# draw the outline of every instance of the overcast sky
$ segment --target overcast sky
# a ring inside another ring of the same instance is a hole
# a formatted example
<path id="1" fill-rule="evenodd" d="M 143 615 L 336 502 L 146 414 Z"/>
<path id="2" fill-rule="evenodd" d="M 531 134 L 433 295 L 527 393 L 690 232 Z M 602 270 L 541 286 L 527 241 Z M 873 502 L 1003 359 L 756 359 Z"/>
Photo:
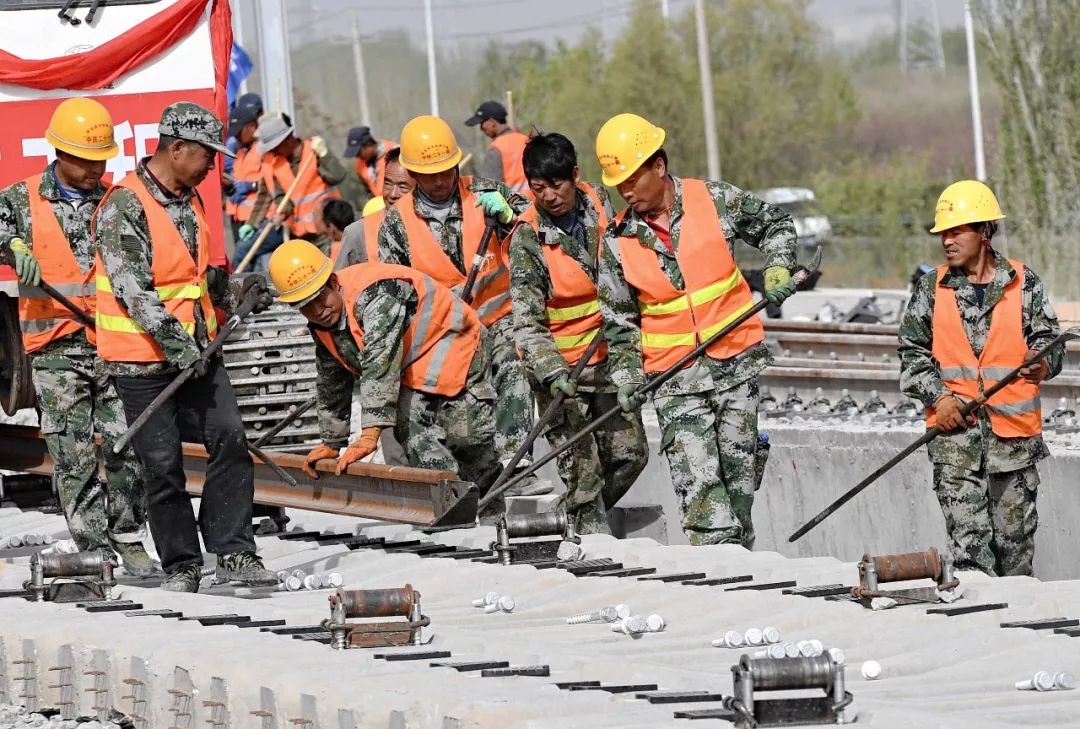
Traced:
<path id="1" fill-rule="evenodd" d="M 457 43 L 472 40 L 482 43 L 500 37 L 510 40 L 539 39 L 578 41 L 586 26 L 599 26 L 605 34 L 619 31 L 634 0 L 432 0 L 436 43 Z M 350 18 L 354 12 L 358 15 L 364 35 L 392 28 L 409 29 L 418 43 L 424 42 L 423 0 L 286 0 L 291 38 L 293 45 L 317 41 L 320 37 L 345 35 L 348 31 Z M 809 12 L 838 45 L 849 46 L 875 34 L 891 32 L 895 24 L 896 0 L 811 0 Z M 926 17 L 935 5 L 942 28 L 962 25 L 963 0 L 907 0 L 911 18 Z M 693 4 L 693 0 L 667 0 L 672 15 L 684 14 Z M 721 5 L 725 0 L 706 0 Z"/>

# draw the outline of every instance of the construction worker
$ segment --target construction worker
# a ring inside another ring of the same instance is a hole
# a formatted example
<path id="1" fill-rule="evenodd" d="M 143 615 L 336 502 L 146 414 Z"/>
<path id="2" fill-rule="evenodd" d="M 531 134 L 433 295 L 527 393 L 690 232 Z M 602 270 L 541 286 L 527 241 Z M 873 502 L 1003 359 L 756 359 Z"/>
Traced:
<path id="1" fill-rule="evenodd" d="M 233 228 L 233 239 L 239 241 L 239 228 L 249 220 L 255 201 L 257 184 L 261 178 L 262 156 L 255 147 L 258 120 L 263 111 L 261 98 L 255 94 L 245 94 L 239 98 L 230 113 L 227 134 L 229 139 L 227 146 L 237 155 L 226 172 L 226 194 L 225 212 Z"/>
<path id="2" fill-rule="evenodd" d="M 499 474 L 499 464 L 494 448 L 494 390 L 488 379 L 490 353 L 484 329 L 475 313 L 432 277 L 407 267 L 374 262 L 360 264 L 332 272 L 332 261 L 309 242 L 291 240 L 273 253 L 269 273 L 282 302 L 296 306 L 309 321 L 316 348 L 319 423 L 323 443 L 312 450 L 305 459 L 305 470 L 311 478 L 318 478 L 314 465 L 324 459 L 337 458 L 337 474 L 375 451 L 382 431 L 393 427 L 411 466 L 457 472 L 461 478 L 485 487 Z M 358 379 L 362 414 L 360 438 L 348 445 L 353 387 Z"/>
<path id="3" fill-rule="evenodd" d="M 323 200 L 321 205 L 317 208 L 315 218 L 316 228 L 320 236 L 324 236 L 331 241 L 331 250 L 329 255 L 332 260 L 337 260 L 341 249 L 344 230 L 356 220 L 355 210 L 351 204 L 341 199 L 329 198 Z"/>
<path id="4" fill-rule="evenodd" d="M 603 335 L 596 283 L 599 242 L 607 225 L 614 216 L 606 189 L 580 180 L 575 148 L 567 137 L 554 133 L 535 136 L 525 147 L 522 164 L 536 203 L 521 215 L 510 242 L 511 275 L 515 338 L 530 377 L 541 413 L 545 411 L 560 391 L 566 396 L 563 407 L 544 433 L 553 449 L 582 429 L 587 423 L 616 405 L 615 390 L 606 373 L 607 347 L 601 344 L 574 383 L 568 377 L 594 339 Z M 579 533 L 611 533 L 606 512 L 629 490 L 648 461 L 648 445 L 640 413 L 636 411 L 611 420 L 599 431 L 557 458 L 560 475 L 568 490 L 561 499 L 568 514 L 574 517 Z"/>
<path id="5" fill-rule="evenodd" d="M 327 253 L 332 241 L 316 232 L 315 211 L 324 199 L 341 197 L 335 188 L 344 178 L 346 173 L 340 161 L 328 152 L 325 141 L 318 136 L 302 141 L 295 136 L 294 129 L 284 118 L 275 115 L 263 117 L 257 128 L 258 147 L 264 156 L 254 207 L 249 221 L 240 231 L 241 240 L 234 257 L 237 262 L 241 261 L 258 235 L 258 229 L 265 221 L 275 226 L 287 225 L 287 237 L 308 239 Z M 256 255 L 265 262 L 274 249 L 264 244 Z M 278 205 L 287 193 L 290 197 L 279 214 L 270 207 Z M 261 265 L 252 270 L 264 271 L 265 267 Z"/>
<path id="6" fill-rule="evenodd" d="M 372 198 L 365 204 L 360 221 L 355 222 L 344 231 L 340 255 L 334 258 L 336 269 L 363 262 L 378 260 L 378 233 L 387 207 L 395 205 L 404 195 L 414 192 L 415 181 L 400 163 L 400 147 L 394 147 L 385 154 L 384 159 L 385 165 L 383 173 L 383 195 Z"/>
<path id="7" fill-rule="evenodd" d="M 370 197 L 383 196 L 387 153 L 399 145 L 388 139 L 375 140 L 368 126 L 358 126 L 349 130 L 346 147 L 343 154 L 346 159 L 355 159 L 356 173 Z"/>
<path id="8" fill-rule="evenodd" d="M 946 432 L 927 444 L 934 474 L 934 488 L 943 512 L 956 568 L 976 569 L 991 575 L 1031 575 L 1037 524 L 1036 498 L 1039 479 L 1036 463 L 1049 454 L 1041 435 L 1040 383 L 1061 372 L 1065 345 L 1054 347 L 1046 358 L 1021 370 L 1021 375 L 975 413 L 963 418 L 959 409 L 1009 371 L 1021 365 L 1059 334 L 1058 320 L 1041 280 L 1026 264 L 1006 258 L 991 246 L 998 222 L 1005 217 L 993 192 L 980 181 L 964 180 L 948 186 L 938 199 L 932 233 L 940 234 L 946 262 L 919 279 L 899 328 L 899 354 L 901 361 L 901 391 L 926 405 L 928 427 L 937 426 Z"/>
<path id="9" fill-rule="evenodd" d="M 502 244 L 520 213 L 528 206 L 527 200 L 496 181 L 459 175 L 458 165 L 463 153 L 446 121 L 433 116 L 418 116 L 404 126 L 401 137 L 401 163 L 416 181 L 416 189 L 387 210 L 379 235 L 379 255 L 382 262 L 410 266 L 426 273 L 461 296 L 470 270 L 478 264 L 471 304 L 492 335 L 492 380 L 499 397 L 496 408 L 496 446 L 501 460 L 508 462 L 529 433 L 533 417 L 532 393 L 514 343 L 510 280 L 505 250 Z M 485 214 L 493 218 L 497 240 L 493 238 L 482 260 L 476 260 L 485 228 Z M 552 487 L 527 478 L 513 495 L 530 495 L 549 492 Z M 531 463 L 527 456 L 518 466 L 524 468 Z"/>
<path id="10" fill-rule="evenodd" d="M 54 465 L 54 481 L 72 538 L 82 551 L 98 550 L 121 555 L 125 569 L 132 575 L 146 577 L 161 573 L 142 545 L 145 536 L 145 471 L 130 446 L 117 455 L 111 448 L 127 427 L 122 405 L 94 346 L 94 332 L 36 286 L 44 280 L 92 316 L 96 306 L 90 218 L 106 191 L 101 183 L 107 161 L 118 154 L 110 114 L 99 102 L 88 98 L 72 98 L 59 103 L 44 135 L 56 151 L 56 159 L 41 172 L 0 191 L 0 236 L 13 251 L 19 282 L 19 308 L 24 348 L 30 358 L 42 433 Z M 102 434 L 106 481 L 101 483 L 94 441 L 95 430 Z"/>
<path id="11" fill-rule="evenodd" d="M 523 133 L 512 128 L 507 123 L 507 110 L 500 102 L 490 100 L 482 103 L 471 117 L 465 121 L 466 126 L 475 126 L 479 124 L 481 131 L 492 140 L 482 162 L 480 171 L 482 177 L 504 183 L 514 192 L 524 194 L 528 187 L 522 164 L 522 154 L 529 137 Z"/>
<path id="12" fill-rule="evenodd" d="M 193 368 L 195 374 L 156 410 L 131 441 L 147 470 L 147 499 L 151 531 L 166 574 L 164 590 L 197 592 L 203 560 L 199 532 L 208 551 L 217 555 L 217 579 L 239 581 L 249 585 L 276 585 L 276 578 L 256 555 L 252 531 L 253 463 L 246 449 L 244 426 L 221 356 L 204 359 L 202 353 L 217 333 L 214 305 L 225 306 L 228 280 L 223 270 L 209 265 L 211 233 L 202 203 L 194 188 L 213 170 L 216 153 L 231 154 L 223 144 L 224 125 L 206 109 L 187 101 L 168 106 L 161 115 L 157 150 L 108 191 L 93 218 L 96 259 L 98 354 L 107 362 L 129 422 L 133 422 L 180 371 Z M 203 442 L 208 454 L 206 477 L 197 524 L 185 486 L 182 442 Z M 249 287 L 261 289 L 259 310 L 270 303 L 261 275 L 243 277 L 241 296 L 253 295 Z"/>
<path id="13" fill-rule="evenodd" d="M 762 251 L 766 260 L 766 298 L 777 306 L 795 291 L 789 272 L 795 264 L 796 234 L 789 214 L 725 182 L 675 177 L 669 172 L 663 130 L 636 114 L 620 114 L 608 120 L 597 134 L 596 153 L 605 186 L 615 187 L 629 206 L 608 226 L 602 248 L 599 277 L 600 302 L 609 348 L 609 377 L 618 387 L 618 401 L 628 413 L 642 404 L 636 392 L 648 379 L 674 367 L 678 361 L 754 303 L 748 286 L 733 259 L 733 244 L 737 238 Z M 751 511 L 756 484 L 755 457 L 759 444 L 756 409 L 759 397 L 758 374 L 771 362 L 760 319 L 754 316 L 716 343 L 651 394 L 662 432 L 660 448 L 668 460 L 672 481 L 681 506 L 683 528 L 691 544 L 740 543 L 751 549 L 754 539 Z"/>

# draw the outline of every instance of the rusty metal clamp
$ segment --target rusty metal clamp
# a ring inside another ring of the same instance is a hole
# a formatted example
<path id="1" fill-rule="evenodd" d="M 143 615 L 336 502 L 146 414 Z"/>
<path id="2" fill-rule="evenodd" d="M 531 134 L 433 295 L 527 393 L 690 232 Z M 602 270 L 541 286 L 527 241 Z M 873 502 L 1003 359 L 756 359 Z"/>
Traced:
<path id="1" fill-rule="evenodd" d="M 414 645 L 418 646 L 430 641 L 430 637 L 425 642 L 422 630 L 430 625 L 430 619 L 422 614 L 420 600 L 421 596 L 409 583 L 402 588 L 359 590 L 347 590 L 340 588 L 329 596 L 330 618 L 322 623 L 331 634 L 331 644 L 334 649 Z M 378 621 L 374 618 L 406 617 L 404 621 Z M 365 618 L 368 622 L 348 622 L 352 618 Z"/>
<path id="2" fill-rule="evenodd" d="M 867 553 L 858 564 L 860 584 L 851 589 L 852 598 L 869 599 L 877 597 L 886 597 L 923 602 L 938 602 L 936 592 L 954 589 L 960 585 L 954 575 L 952 559 L 946 555 L 941 555 L 936 548 L 932 547 L 925 551 L 893 555 L 884 555 L 872 557 Z M 880 584 L 931 578 L 936 584 L 935 588 L 912 588 L 907 590 L 887 591 L 880 590 Z"/>

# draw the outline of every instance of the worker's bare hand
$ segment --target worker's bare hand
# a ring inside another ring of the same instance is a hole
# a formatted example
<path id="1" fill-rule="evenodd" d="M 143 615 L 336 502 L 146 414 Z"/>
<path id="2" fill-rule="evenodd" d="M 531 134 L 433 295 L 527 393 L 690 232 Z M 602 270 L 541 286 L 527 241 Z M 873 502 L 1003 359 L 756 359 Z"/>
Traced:
<path id="1" fill-rule="evenodd" d="M 973 414 L 969 414 L 966 419 L 961 412 L 962 403 L 950 393 L 942 396 L 934 404 L 934 410 L 938 426 L 945 432 L 951 432 L 961 430 L 975 425 L 977 421 Z"/>
<path id="2" fill-rule="evenodd" d="M 328 446 L 323 443 L 310 451 L 305 458 L 303 468 L 304 472 L 309 478 L 317 480 L 319 477 L 315 466 L 320 460 L 336 458 L 340 450 Z"/>
<path id="3" fill-rule="evenodd" d="M 1049 364 L 1044 357 L 1037 363 L 1025 366 L 1020 370 L 1020 374 L 1028 383 L 1037 384 L 1046 379 L 1049 373 Z M 1024 361 L 1028 363 L 1037 353 L 1037 351 L 1029 349 L 1025 355 Z"/>

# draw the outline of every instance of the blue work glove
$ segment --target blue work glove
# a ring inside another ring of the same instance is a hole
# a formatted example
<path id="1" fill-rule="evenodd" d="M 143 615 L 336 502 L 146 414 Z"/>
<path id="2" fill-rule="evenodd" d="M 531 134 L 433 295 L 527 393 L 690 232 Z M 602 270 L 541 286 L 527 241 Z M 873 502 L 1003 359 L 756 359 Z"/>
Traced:
<path id="1" fill-rule="evenodd" d="M 477 199 L 476 206 L 482 207 L 486 214 L 494 217 L 502 224 L 508 224 L 514 219 L 514 211 L 501 193 L 494 191 L 489 191 L 480 194 Z"/>
<path id="2" fill-rule="evenodd" d="M 766 292 L 765 297 L 771 304 L 778 306 L 796 292 L 796 286 L 787 268 L 783 266 L 773 266 L 765 269 L 763 274 Z"/>
<path id="3" fill-rule="evenodd" d="M 254 236 L 256 232 L 256 227 L 244 222 L 244 224 L 239 227 L 238 235 L 241 242 L 246 242 Z"/>
<path id="4" fill-rule="evenodd" d="M 256 184 L 248 181 L 238 181 L 233 183 L 233 192 L 228 199 L 234 204 L 241 204 L 256 188 Z"/>
<path id="5" fill-rule="evenodd" d="M 41 269 L 37 260 L 21 238 L 11 238 L 9 242 L 10 248 L 14 255 L 15 270 L 20 283 L 29 286 L 37 286 L 41 281 Z"/>
<path id="6" fill-rule="evenodd" d="M 575 383 L 570 380 L 568 375 L 562 374 L 557 377 L 549 386 L 551 394 L 554 398 L 560 391 L 567 397 L 574 397 L 577 391 Z"/>
<path id="7" fill-rule="evenodd" d="M 617 402 L 625 413 L 632 413 L 639 410 L 644 401 L 644 397 L 638 393 L 639 385 L 628 384 L 620 386 L 617 391 Z"/>

